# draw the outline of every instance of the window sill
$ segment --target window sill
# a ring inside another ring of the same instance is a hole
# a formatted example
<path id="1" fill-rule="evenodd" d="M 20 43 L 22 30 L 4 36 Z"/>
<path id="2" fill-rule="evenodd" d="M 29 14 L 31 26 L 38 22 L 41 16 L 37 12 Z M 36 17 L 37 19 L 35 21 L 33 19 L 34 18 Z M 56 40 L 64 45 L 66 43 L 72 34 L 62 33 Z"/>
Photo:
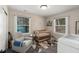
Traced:
<path id="1" fill-rule="evenodd" d="M 55 32 L 55 34 L 62 36 L 66 36 L 66 34 L 64 33 Z"/>

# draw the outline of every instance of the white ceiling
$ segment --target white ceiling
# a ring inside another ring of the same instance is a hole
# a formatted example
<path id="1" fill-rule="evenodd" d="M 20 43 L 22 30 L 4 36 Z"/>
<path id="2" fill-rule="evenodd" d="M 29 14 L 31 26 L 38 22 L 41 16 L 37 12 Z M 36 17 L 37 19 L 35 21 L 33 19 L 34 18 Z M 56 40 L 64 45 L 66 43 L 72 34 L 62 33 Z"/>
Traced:
<path id="1" fill-rule="evenodd" d="M 56 14 L 67 11 L 73 9 L 78 8 L 79 6 L 77 5 L 48 5 L 48 8 L 46 10 L 42 10 L 40 7 L 40 5 L 11 5 L 8 7 L 15 9 L 16 10 L 29 12 L 35 14 L 43 16 L 53 15 Z"/>

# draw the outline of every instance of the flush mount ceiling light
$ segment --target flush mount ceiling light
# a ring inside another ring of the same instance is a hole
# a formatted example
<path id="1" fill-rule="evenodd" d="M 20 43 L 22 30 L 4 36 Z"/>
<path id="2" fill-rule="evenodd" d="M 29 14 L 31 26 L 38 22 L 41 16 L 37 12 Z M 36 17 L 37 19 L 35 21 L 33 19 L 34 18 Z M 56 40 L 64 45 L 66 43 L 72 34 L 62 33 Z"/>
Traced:
<path id="1" fill-rule="evenodd" d="M 44 10 L 47 9 L 48 6 L 46 5 L 41 5 L 40 8 Z"/>

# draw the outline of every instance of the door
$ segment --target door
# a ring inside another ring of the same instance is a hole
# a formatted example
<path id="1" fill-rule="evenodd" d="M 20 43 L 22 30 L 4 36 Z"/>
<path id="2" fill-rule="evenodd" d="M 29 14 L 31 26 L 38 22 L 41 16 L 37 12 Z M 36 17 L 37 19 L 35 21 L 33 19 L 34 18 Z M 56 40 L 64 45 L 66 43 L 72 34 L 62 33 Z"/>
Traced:
<path id="1" fill-rule="evenodd" d="M 1 6 L 0 7 L 0 51 L 4 51 L 6 49 L 6 45 L 7 35 L 7 18 L 5 17 L 7 17 L 3 10 Z"/>

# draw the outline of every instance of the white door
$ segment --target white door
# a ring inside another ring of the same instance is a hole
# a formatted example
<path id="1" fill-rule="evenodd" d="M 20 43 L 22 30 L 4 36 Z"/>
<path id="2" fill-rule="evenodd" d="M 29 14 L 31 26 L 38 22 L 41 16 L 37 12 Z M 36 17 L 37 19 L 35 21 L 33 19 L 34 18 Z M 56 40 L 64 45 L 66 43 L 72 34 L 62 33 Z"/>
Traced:
<path id="1" fill-rule="evenodd" d="M 7 19 L 6 16 L 1 6 L 0 9 L 0 52 L 2 50 L 3 52 L 6 48 L 6 44 L 7 34 L 7 21 L 6 23 Z"/>

